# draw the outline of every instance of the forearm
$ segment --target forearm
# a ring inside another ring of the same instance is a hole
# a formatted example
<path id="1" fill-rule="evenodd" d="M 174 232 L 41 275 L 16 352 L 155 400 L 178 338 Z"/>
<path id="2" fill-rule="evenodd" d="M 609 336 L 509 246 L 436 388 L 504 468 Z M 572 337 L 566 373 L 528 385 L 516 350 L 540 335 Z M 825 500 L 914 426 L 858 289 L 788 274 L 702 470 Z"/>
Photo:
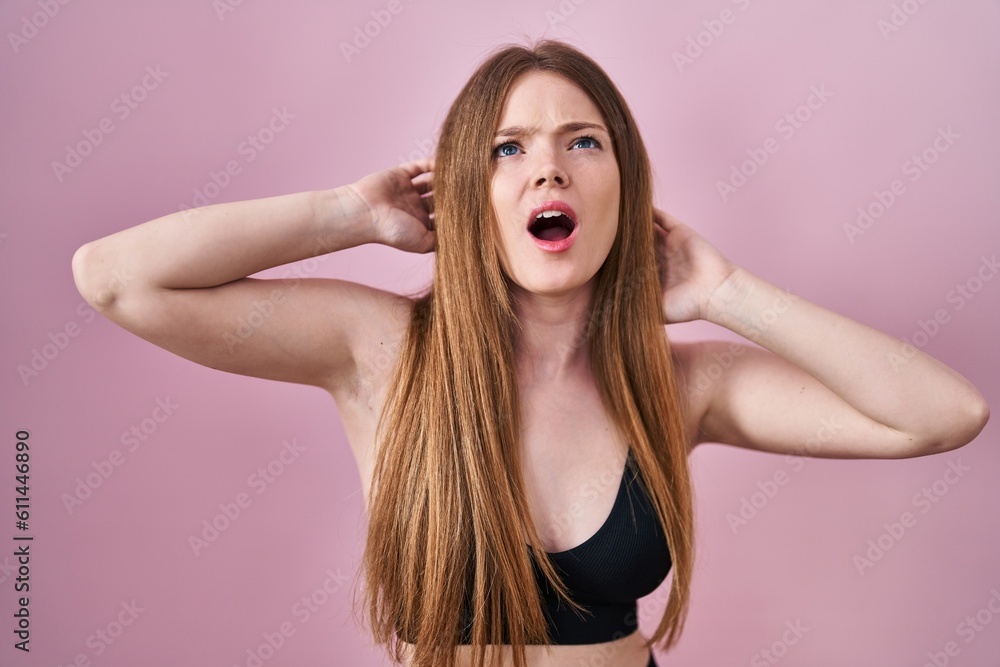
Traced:
<path id="1" fill-rule="evenodd" d="M 374 241 L 366 205 L 344 186 L 328 190 L 311 191 L 258 199 L 216 204 L 188 211 L 173 213 L 99 239 L 80 247 L 73 259 L 73 272 L 81 291 L 90 301 L 107 302 L 123 290 L 146 288 L 196 288 L 217 286 L 276 266 Z M 110 281 L 118 286 L 118 292 L 105 289 Z M 123 277 L 114 282 L 112 274 Z"/>
<path id="2" fill-rule="evenodd" d="M 930 443 L 946 441 L 982 422 L 988 410 L 981 394 L 960 374 L 916 348 L 908 348 L 898 339 L 788 293 L 740 268 L 713 295 L 706 319 L 734 331 L 800 367 L 861 413 L 898 431 L 910 433 Z"/>

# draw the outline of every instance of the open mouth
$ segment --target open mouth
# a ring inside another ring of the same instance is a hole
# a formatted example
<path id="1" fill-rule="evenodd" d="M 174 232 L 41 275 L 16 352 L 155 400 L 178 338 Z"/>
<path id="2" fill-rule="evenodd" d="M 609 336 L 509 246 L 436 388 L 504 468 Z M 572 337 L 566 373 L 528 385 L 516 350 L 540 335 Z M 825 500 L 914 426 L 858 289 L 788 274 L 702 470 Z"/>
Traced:
<path id="1" fill-rule="evenodd" d="M 541 240 L 548 241 L 557 241 L 567 239 L 576 227 L 576 222 L 566 214 L 555 210 L 548 210 L 539 214 L 530 224 L 528 228 L 529 233 Z"/>

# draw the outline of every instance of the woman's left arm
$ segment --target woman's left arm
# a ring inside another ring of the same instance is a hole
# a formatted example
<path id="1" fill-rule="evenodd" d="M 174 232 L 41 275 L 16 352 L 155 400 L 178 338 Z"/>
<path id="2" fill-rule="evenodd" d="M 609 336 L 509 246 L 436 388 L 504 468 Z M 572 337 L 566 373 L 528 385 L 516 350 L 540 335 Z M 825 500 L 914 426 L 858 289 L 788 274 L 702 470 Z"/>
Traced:
<path id="1" fill-rule="evenodd" d="M 697 342 L 686 379 L 689 392 L 703 393 L 695 403 L 703 406 L 698 441 L 726 443 L 770 452 L 836 458 L 906 458 L 943 452 L 962 446 L 977 436 L 989 419 L 989 409 L 983 397 L 971 383 L 949 367 L 900 340 L 786 292 L 727 260 L 687 225 L 657 209 L 657 225 L 666 262 L 663 305 L 667 323 L 703 319 L 727 328 L 765 348 L 719 341 Z"/>

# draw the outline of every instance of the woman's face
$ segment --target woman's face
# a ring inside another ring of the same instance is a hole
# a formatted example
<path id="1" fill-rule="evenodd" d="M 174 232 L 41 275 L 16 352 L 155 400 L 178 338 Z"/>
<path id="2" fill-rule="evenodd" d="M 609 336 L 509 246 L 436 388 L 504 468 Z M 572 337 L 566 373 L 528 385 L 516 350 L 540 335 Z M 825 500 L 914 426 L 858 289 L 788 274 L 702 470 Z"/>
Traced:
<path id="1" fill-rule="evenodd" d="M 498 221 L 501 247 L 497 249 L 503 269 L 516 285 L 534 294 L 563 295 L 588 283 L 602 266 L 617 234 L 620 190 L 618 166 L 606 124 L 598 108 L 581 88 L 555 73 L 532 71 L 518 77 L 509 90 L 493 146 L 491 190 L 493 208 Z M 549 202 L 562 202 L 575 220 L 575 225 L 564 218 L 555 217 L 534 222 L 538 207 Z M 562 227 L 574 229 L 569 239 Z"/>

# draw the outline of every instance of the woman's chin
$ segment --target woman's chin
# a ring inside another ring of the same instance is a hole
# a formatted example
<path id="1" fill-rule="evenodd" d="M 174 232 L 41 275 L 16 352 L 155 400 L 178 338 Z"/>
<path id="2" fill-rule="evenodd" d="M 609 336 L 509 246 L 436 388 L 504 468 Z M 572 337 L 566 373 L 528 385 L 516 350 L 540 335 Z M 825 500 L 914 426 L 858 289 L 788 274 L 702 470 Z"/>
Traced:
<path id="1" fill-rule="evenodd" d="M 524 281 L 511 280 L 510 283 L 515 296 L 528 297 L 543 297 L 558 298 L 572 296 L 576 294 L 587 295 L 588 290 L 592 288 L 593 276 L 589 279 L 583 280 L 577 275 L 557 275 L 553 272 L 546 275 L 546 271 L 539 271 Z"/>

